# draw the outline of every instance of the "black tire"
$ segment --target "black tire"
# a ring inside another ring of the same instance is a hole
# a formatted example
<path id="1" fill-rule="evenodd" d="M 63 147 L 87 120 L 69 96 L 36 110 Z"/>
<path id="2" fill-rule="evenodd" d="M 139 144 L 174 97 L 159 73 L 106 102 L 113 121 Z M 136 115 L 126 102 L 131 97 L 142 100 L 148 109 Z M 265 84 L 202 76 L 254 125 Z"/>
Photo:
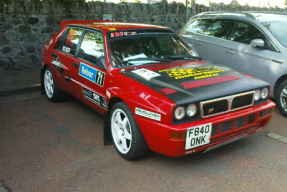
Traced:
<path id="1" fill-rule="evenodd" d="M 113 106 L 112 110 L 111 110 L 109 122 L 110 126 L 111 136 L 113 139 L 114 145 L 117 151 L 120 156 L 127 160 L 134 160 L 140 158 L 144 156 L 149 152 L 149 148 L 146 142 L 138 125 L 135 120 L 131 111 L 127 105 L 123 102 L 119 102 Z"/>
<path id="2" fill-rule="evenodd" d="M 63 100 L 64 98 L 65 92 L 58 88 L 58 87 L 54 79 L 54 77 L 49 67 L 46 67 L 44 71 L 43 80 L 44 87 L 45 93 L 48 99 L 52 102 L 58 102 Z"/>
<path id="3" fill-rule="evenodd" d="M 287 80 L 284 80 L 279 86 L 276 92 L 276 101 L 277 105 L 281 112 L 283 116 L 287 117 Z"/>

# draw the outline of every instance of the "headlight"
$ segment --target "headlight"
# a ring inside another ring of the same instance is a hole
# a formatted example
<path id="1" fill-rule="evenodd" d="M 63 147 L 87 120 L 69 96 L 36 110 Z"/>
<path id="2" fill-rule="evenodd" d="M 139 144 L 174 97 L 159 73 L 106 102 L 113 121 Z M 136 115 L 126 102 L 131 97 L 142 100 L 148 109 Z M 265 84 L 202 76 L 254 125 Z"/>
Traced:
<path id="1" fill-rule="evenodd" d="M 261 94 L 260 90 L 255 90 L 254 99 L 254 101 L 258 101 L 260 99 L 261 95 Z"/>
<path id="2" fill-rule="evenodd" d="M 192 104 L 191 104 L 187 107 L 186 112 L 187 116 L 192 117 L 196 114 L 197 110 L 197 109 L 196 105 Z"/>
<path id="3" fill-rule="evenodd" d="M 185 109 L 182 107 L 177 107 L 174 113 L 175 118 L 178 120 L 184 119 L 183 118 L 185 115 Z"/>
<path id="4" fill-rule="evenodd" d="M 268 88 L 264 88 L 263 90 L 262 88 L 261 95 L 261 99 L 266 99 L 268 96 L 269 92 Z"/>

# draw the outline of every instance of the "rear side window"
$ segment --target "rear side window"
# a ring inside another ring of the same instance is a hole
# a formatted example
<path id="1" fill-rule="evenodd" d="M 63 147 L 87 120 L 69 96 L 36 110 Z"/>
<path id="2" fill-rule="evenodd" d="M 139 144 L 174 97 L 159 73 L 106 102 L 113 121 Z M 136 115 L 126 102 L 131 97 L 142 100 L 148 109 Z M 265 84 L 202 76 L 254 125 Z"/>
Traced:
<path id="1" fill-rule="evenodd" d="M 83 39 L 79 50 L 78 57 L 95 64 L 97 59 L 100 57 L 104 56 L 104 47 L 102 35 L 96 32 L 91 31 L 87 31 Z"/>
<path id="2" fill-rule="evenodd" d="M 202 34 L 204 30 L 207 26 L 210 21 L 210 20 L 205 19 L 203 20 L 199 19 L 201 20 L 194 20 L 189 23 L 186 27 L 187 30 L 193 32 Z"/>
<path id="3" fill-rule="evenodd" d="M 70 28 L 67 34 L 65 32 L 66 36 L 62 38 L 61 39 L 58 43 L 55 48 L 60 50 L 66 53 L 73 55 L 75 55 L 77 46 L 83 31 L 82 29 L 72 28 Z"/>
<path id="4" fill-rule="evenodd" d="M 204 34 L 215 37 L 226 39 L 232 22 L 231 20 L 212 20 L 208 23 L 207 23 L 206 27 L 203 32 Z"/>

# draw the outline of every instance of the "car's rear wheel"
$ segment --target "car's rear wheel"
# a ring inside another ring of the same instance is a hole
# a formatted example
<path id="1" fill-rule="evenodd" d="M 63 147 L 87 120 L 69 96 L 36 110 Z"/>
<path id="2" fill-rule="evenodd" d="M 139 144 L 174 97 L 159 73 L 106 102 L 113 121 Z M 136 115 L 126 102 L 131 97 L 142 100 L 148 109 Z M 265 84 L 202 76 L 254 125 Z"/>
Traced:
<path id="1" fill-rule="evenodd" d="M 277 105 L 281 112 L 286 118 L 287 116 L 287 80 L 286 80 L 282 82 L 279 86 L 276 93 L 276 101 Z"/>
<path id="2" fill-rule="evenodd" d="M 119 102 L 113 106 L 110 117 L 110 123 L 111 133 L 115 147 L 119 155 L 125 159 L 129 160 L 133 160 L 144 156 L 150 151 L 140 129 L 135 120 L 131 111 L 127 105 L 123 102 Z"/>
<path id="3" fill-rule="evenodd" d="M 54 77 L 49 67 L 46 67 L 44 71 L 44 77 L 43 75 L 44 81 L 43 81 L 44 83 L 45 93 L 48 99 L 53 102 L 57 102 L 63 100 L 64 94 L 64 92 L 58 88 L 54 79 Z"/>

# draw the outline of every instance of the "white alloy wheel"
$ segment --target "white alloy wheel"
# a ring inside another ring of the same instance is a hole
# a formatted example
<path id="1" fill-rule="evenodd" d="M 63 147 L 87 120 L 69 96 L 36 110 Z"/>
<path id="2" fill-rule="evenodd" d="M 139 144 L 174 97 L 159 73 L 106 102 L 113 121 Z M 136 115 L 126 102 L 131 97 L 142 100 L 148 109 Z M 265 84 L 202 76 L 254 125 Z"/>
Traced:
<path id="1" fill-rule="evenodd" d="M 112 136 L 117 149 L 118 149 L 120 153 L 125 154 L 126 154 L 130 151 L 132 143 L 132 134 L 130 122 L 128 117 L 125 112 L 121 109 L 117 108 L 119 109 L 114 110 L 112 114 L 111 122 L 111 126 Z"/>
<path id="2" fill-rule="evenodd" d="M 48 97 L 48 98 L 52 98 L 54 93 L 54 80 L 52 75 L 50 71 L 51 70 L 46 70 L 44 76 L 44 85 L 46 93 Z"/>

